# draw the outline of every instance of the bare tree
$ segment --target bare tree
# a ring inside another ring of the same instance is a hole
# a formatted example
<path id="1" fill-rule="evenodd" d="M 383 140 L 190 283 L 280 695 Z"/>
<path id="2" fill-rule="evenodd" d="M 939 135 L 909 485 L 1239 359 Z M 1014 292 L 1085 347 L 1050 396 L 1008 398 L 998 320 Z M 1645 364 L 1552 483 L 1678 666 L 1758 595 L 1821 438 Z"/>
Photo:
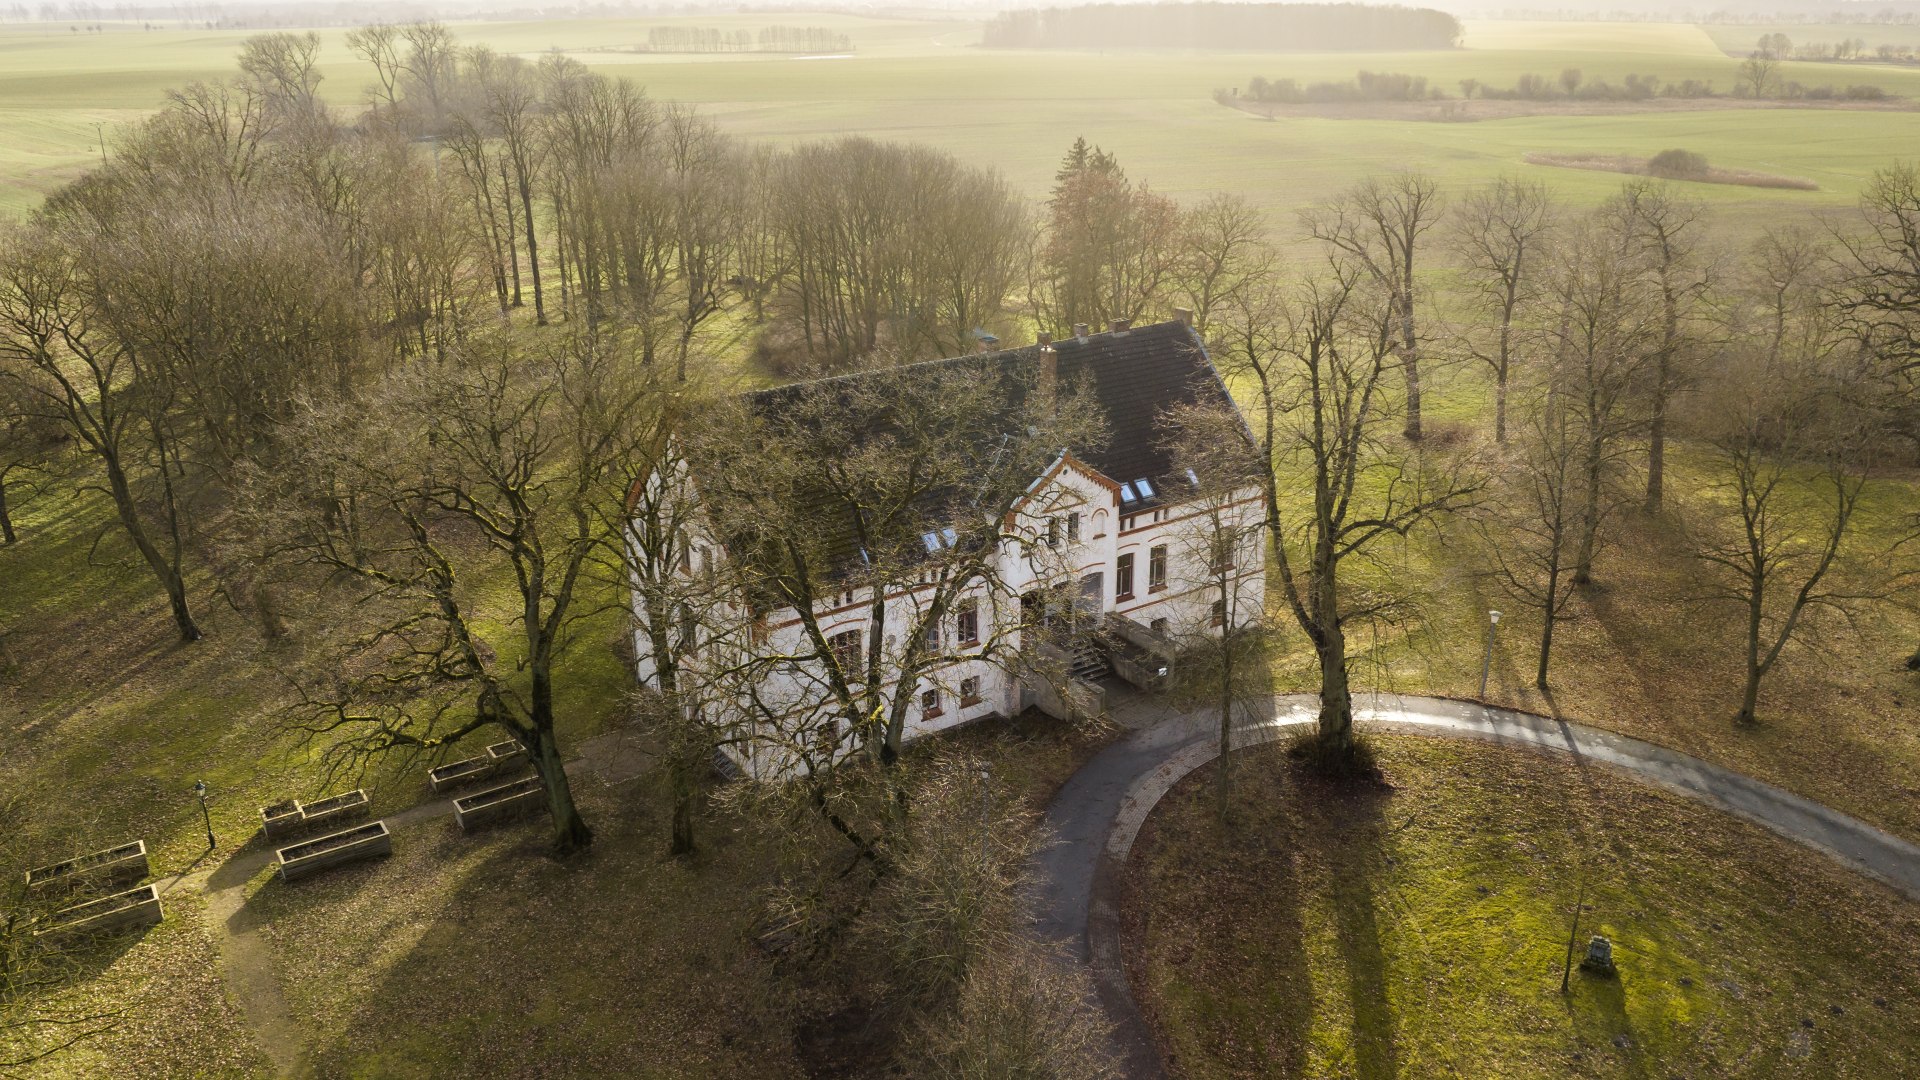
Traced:
<path id="1" fill-rule="evenodd" d="M 1879 390 L 1894 432 L 1920 448 L 1920 165 L 1902 162 L 1876 172 L 1861 195 L 1861 230 L 1838 236 L 1845 278 L 1837 298 L 1843 317 L 1842 328 L 1860 345 L 1871 384 Z"/>
<path id="2" fill-rule="evenodd" d="M 350 50 L 374 67 L 378 84 L 368 90 L 376 117 L 383 106 L 391 113 L 399 105 L 401 62 L 399 27 L 385 23 L 374 23 L 366 26 L 349 29 L 344 38 Z"/>
<path id="3" fill-rule="evenodd" d="M 1861 454 L 1871 444 L 1860 417 L 1822 387 L 1816 370 L 1799 357 L 1775 360 L 1753 356 L 1744 363 L 1723 363 L 1716 388 L 1714 415 L 1721 423 L 1713 438 L 1716 483 L 1729 510 L 1731 529 L 1703 541 L 1697 555 L 1720 574 L 1712 597 L 1735 604 L 1744 611 L 1744 682 L 1736 723 L 1755 724 L 1759 688 L 1811 613 L 1823 609 L 1849 614 L 1858 603 L 1886 594 L 1884 590 L 1836 574 L 1868 481 Z"/>
<path id="4" fill-rule="evenodd" d="M 1266 631 L 1265 597 L 1242 587 L 1251 570 L 1265 562 L 1261 538 L 1268 521 L 1250 492 L 1261 491 L 1260 470 L 1245 419 L 1236 407 L 1195 405 L 1170 409 L 1160 423 L 1176 470 L 1191 478 L 1185 497 L 1186 517 L 1171 539 L 1183 555 L 1181 565 L 1200 568 L 1188 578 L 1199 582 L 1210 602 L 1204 612 L 1196 610 L 1186 624 L 1170 627 L 1180 652 L 1171 671 L 1174 696 L 1217 710 L 1219 758 L 1215 767 L 1217 812 L 1223 822 L 1229 817 L 1232 734 L 1236 713 L 1271 695 L 1270 638 Z"/>
<path id="5" fill-rule="evenodd" d="M 586 619 L 617 602 L 591 587 L 600 568 L 617 581 L 618 535 L 607 528 L 623 512 L 625 468 L 636 452 L 635 421 L 660 404 L 620 340 L 579 333 L 528 356 L 506 350 L 501 342 L 477 342 L 447 364 L 427 363 L 399 371 L 363 397 L 315 406 L 295 423 L 285 463 L 252 477 L 250 509 L 284 557 L 316 569 L 333 587 L 346 586 L 373 628 L 341 641 L 338 662 L 308 678 L 294 725 L 322 748 L 332 767 L 349 767 L 388 751 L 433 753 L 478 730 L 500 728 L 524 745 L 546 791 L 557 854 L 586 847 L 593 835 L 577 810 L 564 768 L 554 709 L 556 665 Z M 512 604 L 502 611 L 465 582 L 487 568 L 510 575 Z"/>
<path id="6" fill-rule="evenodd" d="M 1692 327 L 1698 304 L 1709 288 L 1712 274 L 1700 251 L 1705 215 L 1704 205 L 1678 195 L 1670 184 L 1642 179 L 1630 181 L 1607 203 L 1603 212 L 1616 219 L 1616 227 L 1655 284 L 1661 318 L 1660 329 L 1646 374 L 1648 454 L 1645 506 L 1649 514 L 1660 511 L 1664 497 L 1665 453 L 1668 413 L 1674 396 L 1690 382 L 1698 344 Z"/>
<path id="7" fill-rule="evenodd" d="M 1494 325 L 1490 343 L 1484 333 L 1467 335 L 1466 348 L 1491 368 L 1495 381 L 1495 442 L 1505 443 L 1507 432 L 1508 389 L 1515 357 L 1516 321 L 1523 308 L 1539 297 L 1556 210 L 1545 185 L 1502 176 L 1493 185 L 1476 189 L 1467 195 L 1454 219 L 1453 246 L 1467 273 L 1467 286 L 1476 312 Z"/>
<path id="8" fill-rule="evenodd" d="M 1368 178 L 1324 205 L 1300 214 L 1306 234 L 1360 267 L 1391 302 L 1398 361 L 1405 384 L 1404 434 L 1416 441 L 1422 436 L 1420 341 L 1416 320 L 1418 252 L 1421 238 L 1441 220 L 1443 208 L 1436 181 L 1422 173 L 1409 171 Z"/>
<path id="9" fill-rule="evenodd" d="M 1778 77 L 1778 58 L 1770 51 L 1755 51 L 1739 65 L 1736 81 L 1736 95 L 1762 99 L 1772 96 Z"/>
<path id="10" fill-rule="evenodd" d="M 1564 234 L 1555 257 L 1550 284 L 1558 322 L 1552 336 L 1551 383 L 1573 408 L 1580 496 L 1573 567 L 1573 584 L 1590 586 L 1604 522 L 1615 507 L 1610 494 L 1618 463 L 1633 450 L 1628 437 L 1641 428 L 1629 405 L 1660 329 L 1660 310 L 1648 282 L 1611 221 L 1599 216 L 1574 221 Z"/>
<path id="11" fill-rule="evenodd" d="M 1583 448 L 1578 407 L 1567 395 L 1572 388 L 1549 386 L 1541 403 L 1526 412 L 1520 445 L 1511 449 L 1480 525 L 1483 545 L 1490 554 L 1496 579 L 1512 597 L 1540 611 L 1541 623 L 1535 686 L 1547 690 L 1554 634 L 1561 615 L 1574 594 L 1573 566 L 1581 496 L 1580 460 Z"/>
<path id="12" fill-rule="evenodd" d="M 1215 194 L 1186 212 L 1182 259 L 1178 274 L 1180 291 L 1192 309 L 1194 328 L 1205 338 L 1213 312 L 1233 307 L 1250 290 L 1260 287 L 1273 273 L 1274 254 L 1266 242 L 1266 231 L 1258 210 L 1236 195 Z"/>
<path id="13" fill-rule="evenodd" d="M 179 484 L 184 474 L 180 441 L 173 427 L 172 402 L 164 383 L 142 367 L 139 357 L 102 329 L 94 293 L 66 246 L 47 230 L 26 229 L 0 239 L 0 377 L 12 381 L 15 394 L 35 412 L 61 423 L 100 464 L 120 525 L 166 593 L 181 640 L 197 641 L 202 635 L 189 607 L 184 566 L 187 540 Z"/>
<path id="14" fill-rule="evenodd" d="M 12 545 L 19 540 L 13 516 L 24 500 L 40 492 L 38 483 L 21 481 L 22 476 L 45 472 L 49 460 L 65 437 L 56 418 L 32 399 L 21 381 L 8 378 L 0 369 L 0 546 Z"/>
<path id="15" fill-rule="evenodd" d="M 1397 297 L 1373 284 L 1375 276 L 1360 259 L 1336 255 L 1320 275 L 1301 284 L 1292 294 L 1244 309 L 1214 351 L 1224 371 L 1248 381 L 1261 482 L 1268 499 L 1266 533 L 1279 579 L 1279 595 L 1315 648 L 1320 670 L 1320 710 L 1316 742 L 1327 766 L 1339 770 L 1356 764 L 1346 625 L 1381 611 L 1391 598 L 1363 596 L 1342 585 L 1341 569 L 1350 559 L 1365 559 L 1383 537 L 1401 536 L 1475 501 L 1482 483 L 1457 463 L 1418 455 L 1382 440 L 1379 429 L 1397 418 L 1385 395 L 1384 381 L 1395 368 Z"/>

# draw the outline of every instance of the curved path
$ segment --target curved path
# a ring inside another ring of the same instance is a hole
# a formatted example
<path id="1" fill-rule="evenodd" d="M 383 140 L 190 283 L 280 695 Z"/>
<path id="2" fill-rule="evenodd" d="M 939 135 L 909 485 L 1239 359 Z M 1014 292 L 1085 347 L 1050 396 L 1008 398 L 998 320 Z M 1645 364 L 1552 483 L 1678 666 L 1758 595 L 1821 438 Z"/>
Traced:
<path id="1" fill-rule="evenodd" d="M 1138 702 L 1131 733 L 1089 760 L 1063 785 L 1048 810 L 1047 823 L 1059 841 L 1038 856 L 1037 918 L 1044 937 L 1066 942 L 1078 960 L 1089 966 L 1099 1001 L 1114 1027 L 1115 1047 L 1130 1077 L 1158 1077 L 1164 1074 L 1150 1033 L 1134 1004 L 1122 962 L 1114 883 L 1150 810 L 1180 779 L 1218 755 L 1216 717 L 1180 713 Z M 1920 847 L 1847 816 L 1773 786 L 1654 744 L 1551 718 L 1463 701 L 1396 695 L 1356 696 L 1356 718 L 1369 729 L 1443 735 L 1549 748 L 1621 769 L 1643 780 L 1738 815 L 1817 850 L 1920 900 Z M 1315 718 L 1318 699 L 1303 694 L 1276 698 L 1272 716 L 1251 718 L 1236 730 L 1235 749 L 1272 741 Z"/>

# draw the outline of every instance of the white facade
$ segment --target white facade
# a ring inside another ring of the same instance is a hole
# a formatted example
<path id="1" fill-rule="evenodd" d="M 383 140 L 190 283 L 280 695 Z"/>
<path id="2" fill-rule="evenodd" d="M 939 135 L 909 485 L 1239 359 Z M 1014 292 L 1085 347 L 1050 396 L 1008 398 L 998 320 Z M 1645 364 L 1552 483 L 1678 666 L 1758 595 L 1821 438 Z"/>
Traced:
<path id="1" fill-rule="evenodd" d="M 1075 596 L 1076 615 L 1090 622 L 1115 612 L 1174 637 L 1213 632 L 1226 617 L 1243 626 L 1264 615 L 1264 548 L 1256 532 L 1266 510 L 1263 495 L 1252 486 L 1222 497 L 1202 498 L 1195 491 L 1141 493 L 1132 481 L 1115 481 L 1064 452 L 1003 519 L 992 575 L 968 585 L 939 625 L 939 654 L 951 658 L 932 666 L 914 688 L 904 735 L 911 738 L 998 714 L 1012 716 L 1036 700 L 1015 670 L 1024 608 L 1043 589 Z M 753 709 L 738 701 L 738 715 L 817 717 L 826 690 L 825 672 L 800 665 L 775 665 L 754 688 Z M 740 649 L 761 649 L 768 656 L 804 655 L 814 651 L 796 610 L 766 612 L 747 634 L 714 629 L 714 639 L 731 641 L 732 657 L 702 656 L 701 663 L 737 663 Z M 767 779 L 793 770 L 795 732 L 752 729 L 747 739 L 726 751 L 748 775 Z M 860 588 L 820 599 L 811 613 L 825 640 L 856 633 L 862 650 L 872 623 L 871 594 Z M 936 590 L 924 584 L 889 594 L 884 627 L 912 627 Z M 705 560 L 723 557 L 719 545 L 690 525 L 679 573 L 697 578 L 707 567 Z M 643 685 L 657 685 L 647 634 L 636 631 L 637 674 Z M 1230 559 L 1216 564 L 1213 538 L 1226 532 L 1241 538 Z M 723 606 L 737 628 L 750 619 L 743 602 Z M 635 589 L 635 615 L 645 620 L 645 600 Z M 901 641 L 884 642 L 887 657 L 902 651 Z M 1231 589 L 1221 612 L 1221 581 Z M 675 484 L 691 498 L 689 485 Z"/>

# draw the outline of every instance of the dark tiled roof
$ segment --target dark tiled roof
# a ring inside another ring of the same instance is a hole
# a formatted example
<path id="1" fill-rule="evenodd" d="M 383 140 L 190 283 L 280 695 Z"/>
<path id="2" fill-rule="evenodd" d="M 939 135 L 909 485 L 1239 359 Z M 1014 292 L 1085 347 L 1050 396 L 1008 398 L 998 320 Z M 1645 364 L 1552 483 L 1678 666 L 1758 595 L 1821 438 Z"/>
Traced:
<path id="1" fill-rule="evenodd" d="M 1149 506 L 1189 487 L 1184 477 L 1173 479 L 1174 464 L 1163 444 L 1162 416 L 1169 407 L 1198 402 L 1224 403 L 1230 400 L 1197 335 L 1183 323 L 1170 322 L 1054 342 L 1058 385 L 1095 396 L 1105 429 L 1100 445 L 1068 447 L 1077 458 L 1119 484 L 1130 485 L 1147 478 L 1158 497 L 1123 503 L 1123 513 Z M 840 385 L 852 392 L 920 376 L 939 377 L 949 372 L 981 375 L 1005 397 L 1011 415 L 1036 385 L 1041 366 L 1041 347 L 1037 345 L 862 372 L 757 391 L 744 396 L 751 410 L 773 417 L 798 406 L 804 395 Z M 850 532 L 834 542 L 835 561 L 850 570 L 859 554 Z M 695 463 L 696 473 L 714 463 Z M 821 513 L 835 512 L 823 503 Z"/>
<path id="2" fill-rule="evenodd" d="M 1070 448 L 1079 459 L 1122 485 L 1146 477 L 1159 492 L 1174 469 L 1160 424 L 1163 413 L 1170 407 L 1198 402 L 1223 403 L 1230 400 L 1197 335 L 1187 325 L 1174 321 L 1078 338 L 1069 337 L 1053 343 L 1061 385 L 1090 387 L 1101 410 L 1107 434 L 1102 446 Z M 999 372 L 1011 395 L 1030 387 L 1041 362 L 1039 345 L 838 376 L 834 382 L 898 379 L 902 372 L 962 367 Z M 805 389 L 819 383 L 796 383 L 747 395 L 756 412 L 775 412 Z"/>

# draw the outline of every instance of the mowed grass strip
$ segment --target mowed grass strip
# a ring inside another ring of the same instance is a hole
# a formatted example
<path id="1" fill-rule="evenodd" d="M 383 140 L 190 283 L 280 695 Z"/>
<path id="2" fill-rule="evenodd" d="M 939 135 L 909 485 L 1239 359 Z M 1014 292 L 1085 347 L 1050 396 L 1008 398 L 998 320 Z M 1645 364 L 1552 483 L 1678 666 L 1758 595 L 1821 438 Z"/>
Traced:
<path id="1" fill-rule="evenodd" d="M 1130 976 L 1178 1074 L 1191 1077 L 1384 1076 L 1537 1077 L 1541 1076 L 1896 1077 L 1911 1067 L 1920 1002 L 1908 960 L 1920 945 L 1920 906 L 1764 830 L 1604 770 L 1535 751 L 1407 737 L 1377 738 L 1387 788 L 1330 786 L 1303 773 L 1279 746 L 1243 751 L 1234 757 L 1234 820 L 1223 829 L 1213 812 L 1213 764 L 1182 781 L 1149 817 L 1126 873 L 1124 915 Z M 1599 933 L 1612 939 L 1618 979 L 1575 973 L 1568 997 L 1558 991 L 1571 917 L 1584 890 L 1579 942 Z"/>

